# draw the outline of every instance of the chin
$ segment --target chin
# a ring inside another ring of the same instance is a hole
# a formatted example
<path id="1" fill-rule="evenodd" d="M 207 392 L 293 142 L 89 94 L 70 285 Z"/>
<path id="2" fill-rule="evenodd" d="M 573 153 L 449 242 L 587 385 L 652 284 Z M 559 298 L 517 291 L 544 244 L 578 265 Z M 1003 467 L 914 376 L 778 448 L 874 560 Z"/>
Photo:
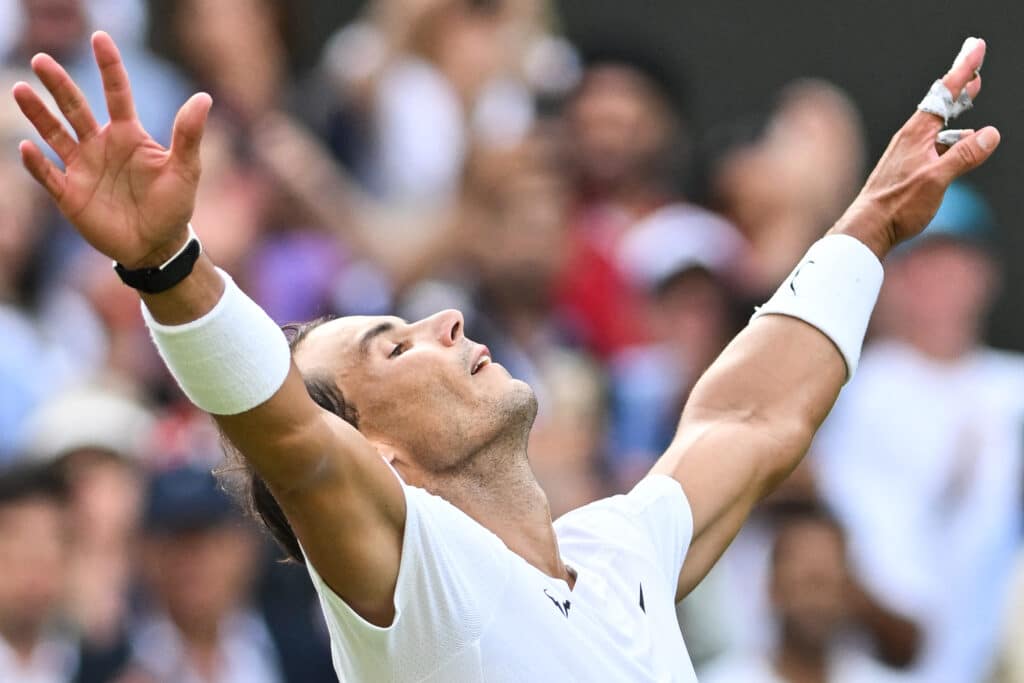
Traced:
<path id="1" fill-rule="evenodd" d="M 507 392 L 503 399 L 503 411 L 506 415 L 506 420 L 509 425 L 523 426 L 528 431 L 532 426 L 537 414 L 538 406 L 536 395 L 531 386 L 522 380 L 513 379 Z"/>

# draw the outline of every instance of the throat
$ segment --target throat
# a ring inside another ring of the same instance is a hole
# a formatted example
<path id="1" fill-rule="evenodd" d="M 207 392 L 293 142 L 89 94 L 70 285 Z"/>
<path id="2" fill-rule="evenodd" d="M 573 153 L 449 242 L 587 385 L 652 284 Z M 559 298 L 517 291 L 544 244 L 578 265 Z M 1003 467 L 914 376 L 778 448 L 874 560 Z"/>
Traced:
<path id="1" fill-rule="evenodd" d="M 449 478 L 430 488 L 501 539 L 508 548 L 540 571 L 554 578 L 566 581 L 571 588 L 575 585 L 576 573 L 565 565 L 560 554 L 547 497 L 534 475 L 524 454 L 501 463 L 490 462 L 485 477 L 471 471 Z"/>

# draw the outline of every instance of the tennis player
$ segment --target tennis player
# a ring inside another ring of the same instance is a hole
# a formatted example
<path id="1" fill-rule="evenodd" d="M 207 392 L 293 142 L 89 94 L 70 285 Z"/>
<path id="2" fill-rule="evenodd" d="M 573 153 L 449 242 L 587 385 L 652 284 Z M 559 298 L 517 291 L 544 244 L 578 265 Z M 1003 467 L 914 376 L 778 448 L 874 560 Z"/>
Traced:
<path id="1" fill-rule="evenodd" d="M 280 329 L 204 254 L 189 224 L 200 174 L 199 145 L 212 98 L 193 95 L 178 113 L 169 150 L 149 138 L 137 119 L 125 69 L 113 40 L 101 31 L 91 40 L 104 85 L 110 122 L 102 127 L 67 72 L 46 54 L 34 57 L 31 65 L 72 128 L 74 136 L 27 83 L 12 90 L 21 110 L 64 164 L 63 172 L 29 140 L 19 146 L 25 166 L 91 246 L 114 260 L 123 281 L 141 292 L 144 316 L 160 353 L 189 398 L 214 417 L 231 442 L 247 458 L 276 507 L 263 510 L 296 558 L 306 562 L 330 629 L 336 673 L 346 681 L 695 681 L 673 608 L 709 571 L 756 504 L 797 465 L 844 383 L 853 375 L 883 274 L 880 261 L 896 244 L 920 232 L 935 212 L 950 181 L 985 162 L 1000 141 L 995 128 L 939 133 L 980 91 L 984 42 L 969 38 L 949 73 L 934 84 L 917 111 L 894 138 L 855 202 L 723 353 L 694 388 L 673 442 L 651 473 L 628 494 L 597 501 L 552 522 L 544 493 L 532 475 L 525 446 L 537 408 L 534 394 L 464 334 L 462 315 L 450 310 L 414 323 L 395 318 L 345 318 L 305 328 L 291 349 Z"/>

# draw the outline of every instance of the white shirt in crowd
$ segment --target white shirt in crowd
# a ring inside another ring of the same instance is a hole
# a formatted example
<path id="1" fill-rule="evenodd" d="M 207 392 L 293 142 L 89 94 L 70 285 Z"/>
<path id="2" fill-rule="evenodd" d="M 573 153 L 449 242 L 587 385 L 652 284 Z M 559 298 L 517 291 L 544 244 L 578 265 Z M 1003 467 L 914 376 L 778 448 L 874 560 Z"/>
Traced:
<path id="1" fill-rule="evenodd" d="M 249 612 L 241 612 L 224 619 L 219 628 L 219 645 L 218 670 L 214 678 L 210 679 L 196 671 L 189 658 L 177 629 L 169 620 L 161 616 L 150 617 L 137 627 L 133 636 L 133 648 L 136 664 L 157 681 L 180 683 L 282 683 L 283 679 L 278 666 L 277 652 L 265 623 L 257 614 Z"/>
<path id="2" fill-rule="evenodd" d="M 69 683 L 75 674 L 78 664 L 78 649 L 71 641 L 55 637 L 47 637 L 37 644 L 28 660 L 21 659 L 4 639 L 0 638 L 0 680 L 4 683 Z"/>
<path id="3" fill-rule="evenodd" d="M 505 546 L 499 538 L 446 501 L 416 487 L 404 486 L 407 508 L 401 563 L 395 596 L 396 616 L 391 626 L 381 629 L 363 620 L 310 569 L 329 626 L 335 670 L 342 681 L 414 681 L 454 683 L 532 681 L 645 681 L 697 683 L 676 619 L 674 594 L 693 531 L 692 513 L 679 483 L 662 475 L 648 477 L 627 494 L 601 500 L 568 513 L 555 522 L 562 558 L 578 573 L 574 588 L 541 572 Z"/>
<path id="4" fill-rule="evenodd" d="M 922 624 L 925 642 L 913 679 L 925 683 L 959 683 L 984 680 L 994 659 L 1009 580 L 1021 532 L 1024 419 L 1024 360 L 1018 355 L 980 347 L 953 363 L 939 363 L 898 342 L 881 342 L 866 350 L 856 378 L 845 390 L 813 449 L 822 492 L 848 530 L 851 559 L 858 577 L 876 597 Z"/>
<path id="5" fill-rule="evenodd" d="M 726 656 L 713 662 L 701 672 L 701 683 L 788 683 L 787 679 L 782 678 L 777 672 L 771 660 L 767 657 L 745 656 Z M 829 662 L 827 678 L 828 683 L 900 683 L 906 680 L 901 674 L 888 670 L 868 656 L 858 652 L 845 649 Z"/>

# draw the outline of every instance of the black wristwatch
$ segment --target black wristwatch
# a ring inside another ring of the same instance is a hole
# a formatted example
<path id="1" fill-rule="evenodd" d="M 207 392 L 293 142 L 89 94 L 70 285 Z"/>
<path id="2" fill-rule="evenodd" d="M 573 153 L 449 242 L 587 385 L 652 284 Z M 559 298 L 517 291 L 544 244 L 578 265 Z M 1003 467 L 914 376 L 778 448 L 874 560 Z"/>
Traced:
<path id="1" fill-rule="evenodd" d="M 202 246 L 191 225 L 189 225 L 189 239 L 183 247 L 165 263 L 158 267 L 143 268 L 131 270 L 119 263 L 114 262 L 114 270 L 125 284 L 140 291 L 150 294 L 156 294 L 169 290 L 190 275 L 195 264 L 202 252 Z"/>

